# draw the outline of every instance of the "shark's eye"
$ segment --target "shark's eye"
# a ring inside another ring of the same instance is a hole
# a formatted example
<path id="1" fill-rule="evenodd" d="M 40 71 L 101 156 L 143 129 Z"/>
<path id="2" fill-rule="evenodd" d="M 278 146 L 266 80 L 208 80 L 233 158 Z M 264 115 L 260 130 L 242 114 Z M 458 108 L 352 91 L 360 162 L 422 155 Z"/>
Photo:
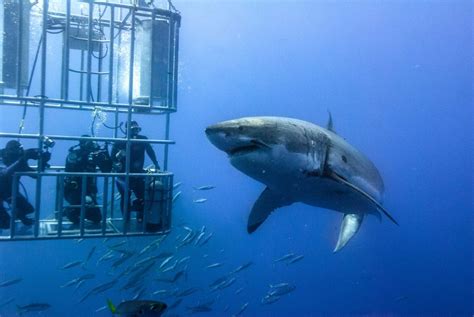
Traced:
<path id="1" fill-rule="evenodd" d="M 243 126 L 239 126 L 238 129 L 239 131 L 243 131 L 244 127 Z"/>
<path id="2" fill-rule="evenodd" d="M 346 156 L 342 155 L 342 157 L 341 157 L 344 162 L 347 163 L 347 159 Z"/>

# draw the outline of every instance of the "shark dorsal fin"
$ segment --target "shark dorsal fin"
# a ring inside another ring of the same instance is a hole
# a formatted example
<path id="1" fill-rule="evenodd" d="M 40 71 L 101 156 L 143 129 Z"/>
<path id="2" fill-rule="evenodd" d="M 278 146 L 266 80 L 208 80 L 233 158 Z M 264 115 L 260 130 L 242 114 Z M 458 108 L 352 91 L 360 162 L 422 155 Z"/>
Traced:
<path id="1" fill-rule="evenodd" d="M 328 130 L 335 133 L 333 125 L 333 121 L 331 112 L 328 109 L 329 119 L 328 117 L 327 127 L 326 125 L 327 130 Z"/>

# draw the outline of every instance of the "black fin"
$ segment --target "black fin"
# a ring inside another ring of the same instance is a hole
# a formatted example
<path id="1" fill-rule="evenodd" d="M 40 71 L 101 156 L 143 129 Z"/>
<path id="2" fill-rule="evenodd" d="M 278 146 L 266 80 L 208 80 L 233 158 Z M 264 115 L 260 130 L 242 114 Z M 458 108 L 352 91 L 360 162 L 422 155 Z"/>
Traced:
<path id="1" fill-rule="evenodd" d="M 335 133 L 333 126 L 333 122 L 331 113 L 328 109 L 329 118 L 328 119 L 327 125 L 326 129 Z"/>
<path id="2" fill-rule="evenodd" d="M 261 194 L 255 203 L 252 209 L 248 219 L 248 224 L 247 229 L 248 233 L 253 233 L 268 217 L 275 209 L 285 206 L 291 205 L 293 202 L 292 200 L 285 197 L 280 193 L 275 192 L 271 190 L 267 187 Z"/>
<path id="3" fill-rule="evenodd" d="M 375 204 L 377 208 L 385 214 L 392 222 L 398 226 L 399 226 L 398 222 L 394 219 L 384 207 L 372 197 L 368 194 L 354 185 L 350 183 L 338 175 L 332 172 L 329 176 L 335 180 L 340 182 L 350 187 L 361 194 L 368 199 L 374 204 Z"/>

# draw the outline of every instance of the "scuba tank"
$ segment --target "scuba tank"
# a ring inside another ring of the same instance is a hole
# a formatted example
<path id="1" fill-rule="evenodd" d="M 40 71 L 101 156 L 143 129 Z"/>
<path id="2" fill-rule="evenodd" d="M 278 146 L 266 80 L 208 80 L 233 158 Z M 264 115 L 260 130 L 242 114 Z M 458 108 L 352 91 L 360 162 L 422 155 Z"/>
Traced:
<path id="1" fill-rule="evenodd" d="M 165 209 L 166 198 L 163 183 L 155 177 L 147 177 L 146 182 L 145 201 L 144 210 L 145 230 L 148 232 L 155 232 L 159 231 L 164 230 L 164 217 L 163 213 Z"/>

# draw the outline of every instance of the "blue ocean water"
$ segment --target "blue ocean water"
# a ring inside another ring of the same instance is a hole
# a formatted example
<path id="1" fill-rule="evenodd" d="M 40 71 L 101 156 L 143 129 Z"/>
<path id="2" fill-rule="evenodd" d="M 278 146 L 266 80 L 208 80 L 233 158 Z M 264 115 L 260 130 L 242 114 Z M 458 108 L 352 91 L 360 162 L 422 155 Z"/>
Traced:
<path id="1" fill-rule="evenodd" d="M 473 150 L 473 10 L 471 1 L 367 1 L 345 2 L 315 1 L 175 1 L 183 17 L 180 40 L 179 111 L 172 115 L 171 138 L 177 142 L 170 150 L 170 169 L 181 183 L 182 193 L 174 208 L 172 232 L 159 249 L 164 251 L 175 250 L 176 238 L 185 234 L 184 225 L 198 230 L 203 226 L 214 235 L 203 247 L 187 246 L 176 251 L 179 258 L 190 256 L 187 279 L 171 285 L 150 281 L 147 287 L 148 296 L 171 304 L 176 298 L 151 295 L 156 289 L 198 289 L 168 314 L 189 315 L 188 307 L 214 299 L 213 310 L 202 315 L 225 316 L 236 314 L 247 303 L 243 316 L 396 315 L 473 315 Z M 339 213 L 299 204 L 279 209 L 251 236 L 246 231 L 248 213 L 264 186 L 233 168 L 225 155 L 210 144 L 204 133 L 205 127 L 216 122 L 247 116 L 267 115 L 299 118 L 322 126 L 326 125 L 328 109 L 332 114 L 336 131 L 370 158 L 381 172 L 385 185 L 384 205 L 400 223 L 399 228 L 385 219 L 380 223 L 375 217 L 368 217 L 354 239 L 339 253 L 332 252 L 337 239 L 341 218 Z M 1 302 L 13 297 L 15 302 L 0 308 L 0 316 L 15 316 L 15 306 L 44 301 L 52 306 L 42 316 L 110 316 L 108 311 L 94 312 L 109 298 L 117 303 L 134 295 L 117 287 L 79 303 L 80 299 L 90 288 L 111 280 L 109 262 L 95 264 L 107 249 L 101 239 L 81 241 L 3 242 L 0 246 L 0 281 L 21 277 L 20 283 L 0 289 Z M 46 126 L 47 133 L 86 134 L 91 114 L 58 116 Z M 222 291 L 210 292 L 209 284 L 249 260 L 254 264 L 236 274 L 235 283 Z M 261 305 L 270 285 L 284 282 L 295 285 L 296 289 L 273 304 Z M 21 116 L 21 109 L 1 109 L 0 123 L 3 131 L 15 131 Z M 78 290 L 58 287 L 73 278 L 86 273 L 94 273 L 96 278 L 85 282 Z M 98 248 L 87 268 L 58 269 L 65 263 L 84 259 L 94 245 Z M 289 265 L 273 261 L 288 253 L 305 255 L 301 261 Z M 129 238 L 127 244 L 130 249 L 141 250 L 153 238 Z M 163 121 L 142 121 L 143 134 L 152 134 Z M 62 164 L 66 147 L 54 149 L 52 163 Z M 209 191 L 195 191 L 192 187 L 211 184 L 217 187 Z M 27 114 L 33 131 L 37 111 Z M 222 266 L 208 270 L 205 266 L 222 261 Z M 192 203 L 198 198 L 208 198 L 204 204 Z M 164 150 L 156 146 L 160 162 Z M 123 239 L 106 242 L 112 244 Z"/>

